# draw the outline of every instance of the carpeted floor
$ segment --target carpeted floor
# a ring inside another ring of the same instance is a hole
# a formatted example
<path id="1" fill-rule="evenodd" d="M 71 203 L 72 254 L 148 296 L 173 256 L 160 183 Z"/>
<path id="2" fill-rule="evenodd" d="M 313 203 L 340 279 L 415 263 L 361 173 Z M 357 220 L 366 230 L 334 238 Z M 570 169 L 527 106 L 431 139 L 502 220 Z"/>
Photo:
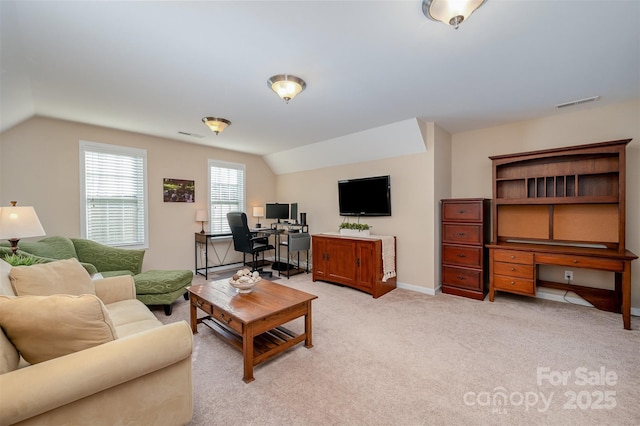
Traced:
<path id="1" fill-rule="evenodd" d="M 494 303 L 441 294 L 433 296 L 397 289 L 377 299 L 356 290 L 322 282 L 312 283 L 310 274 L 300 274 L 277 282 L 317 295 L 313 303 L 313 349 L 299 345 L 254 369 L 255 381 L 249 384 L 242 382 L 242 355 L 202 326 L 194 337 L 193 367 L 194 411 L 192 425 L 395 425 L 461 424 L 639 425 L 640 419 L 640 318 L 632 317 L 632 331 L 623 330 L 621 316 L 585 307 L 504 294 L 497 296 Z M 166 318 L 160 309 L 154 312 L 164 323 L 189 319 L 188 301 L 181 299 L 175 304 L 172 316 Z M 297 320 L 288 328 L 302 330 L 302 320 Z M 204 283 L 204 277 L 196 277 L 194 283 Z"/>

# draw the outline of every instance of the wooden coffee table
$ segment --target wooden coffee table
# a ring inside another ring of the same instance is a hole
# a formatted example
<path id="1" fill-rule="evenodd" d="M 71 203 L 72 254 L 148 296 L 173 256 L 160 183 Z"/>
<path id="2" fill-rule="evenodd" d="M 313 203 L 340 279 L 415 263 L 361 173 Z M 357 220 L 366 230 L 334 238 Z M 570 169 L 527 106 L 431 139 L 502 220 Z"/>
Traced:
<path id="1" fill-rule="evenodd" d="M 253 367 L 303 341 L 308 349 L 312 347 L 312 313 L 311 302 L 317 296 L 265 280 L 260 281 L 250 294 L 238 294 L 226 279 L 193 286 L 188 289 L 190 296 L 190 320 L 193 333 L 197 333 L 197 324 L 204 323 L 226 341 L 242 352 L 244 361 L 244 373 L 243 380 L 248 383 L 254 380 Z M 303 316 L 305 317 L 304 334 L 295 334 L 281 325 Z M 198 308 L 209 315 L 200 318 L 196 317 Z"/>

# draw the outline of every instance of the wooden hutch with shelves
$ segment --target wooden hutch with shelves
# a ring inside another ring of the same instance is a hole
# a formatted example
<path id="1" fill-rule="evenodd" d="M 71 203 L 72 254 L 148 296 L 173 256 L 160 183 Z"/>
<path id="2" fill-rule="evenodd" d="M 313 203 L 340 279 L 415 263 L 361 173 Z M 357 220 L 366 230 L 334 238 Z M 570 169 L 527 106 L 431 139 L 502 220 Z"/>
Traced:
<path id="1" fill-rule="evenodd" d="M 638 256 L 625 249 L 625 189 L 626 146 L 632 139 L 613 141 L 491 157 L 493 168 L 493 198 L 492 207 L 493 243 L 489 244 L 490 282 L 489 295 L 492 302 L 497 291 L 536 296 L 536 285 L 573 291 L 598 308 L 622 314 L 625 329 L 630 329 L 631 263 Z M 536 267 L 541 264 L 592 269 L 615 272 L 615 290 L 598 289 L 567 283 L 557 283 L 539 280 Z"/>

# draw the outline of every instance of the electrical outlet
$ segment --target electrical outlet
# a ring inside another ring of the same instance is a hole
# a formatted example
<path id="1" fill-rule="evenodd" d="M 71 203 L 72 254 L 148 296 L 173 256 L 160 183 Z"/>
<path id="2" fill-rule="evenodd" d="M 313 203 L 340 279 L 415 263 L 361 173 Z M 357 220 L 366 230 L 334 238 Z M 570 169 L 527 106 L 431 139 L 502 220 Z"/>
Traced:
<path id="1" fill-rule="evenodd" d="M 573 280 L 573 271 L 566 270 L 564 273 L 564 276 L 565 280 L 569 280 L 569 281 Z"/>

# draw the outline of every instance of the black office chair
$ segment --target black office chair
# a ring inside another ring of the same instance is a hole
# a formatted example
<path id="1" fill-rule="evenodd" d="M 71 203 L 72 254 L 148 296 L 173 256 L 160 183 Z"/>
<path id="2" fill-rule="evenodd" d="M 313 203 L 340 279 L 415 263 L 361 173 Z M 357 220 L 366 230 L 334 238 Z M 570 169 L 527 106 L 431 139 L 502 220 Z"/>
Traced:
<path id="1" fill-rule="evenodd" d="M 255 233 L 251 232 L 248 226 L 246 213 L 242 212 L 228 212 L 227 218 L 233 237 L 234 249 L 244 254 L 248 253 L 252 255 L 252 271 L 257 271 L 261 272 L 262 270 L 258 268 L 258 257 L 260 253 L 264 253 L 265 251 L 274 249 L 273 245 L 269 244 L 268 236 L 259 236 Z M 271 276 L 271 272 L 267 275 Z"/>

